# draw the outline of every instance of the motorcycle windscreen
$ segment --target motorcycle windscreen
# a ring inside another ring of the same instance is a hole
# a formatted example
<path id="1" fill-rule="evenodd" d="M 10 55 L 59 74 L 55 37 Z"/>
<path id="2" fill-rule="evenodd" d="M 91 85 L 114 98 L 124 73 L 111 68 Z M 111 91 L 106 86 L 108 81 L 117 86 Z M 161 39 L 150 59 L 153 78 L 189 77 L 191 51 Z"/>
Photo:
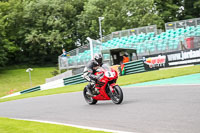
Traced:
<path id="1" fill-rule="evenodd" d="M 100 67 L 106 71 L 111 71 L 111 67 L 106 64 L 104 64 Z"/>

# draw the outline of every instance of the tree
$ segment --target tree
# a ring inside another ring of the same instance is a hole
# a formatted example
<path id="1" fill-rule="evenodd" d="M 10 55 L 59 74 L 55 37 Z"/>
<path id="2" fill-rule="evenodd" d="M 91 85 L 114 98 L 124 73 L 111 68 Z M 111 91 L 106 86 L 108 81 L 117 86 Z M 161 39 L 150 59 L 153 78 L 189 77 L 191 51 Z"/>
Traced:
<path id="1" fill-rule="evenodd" d="M 87 43 L 86 37 L 90 37 L 94 39 L 100 38 L 99 33 L 99 17 L 103 17 L 105 18 L 101 21 L 103 34 L 104 36 L 116 31 L 152 25 L 156 24 L 158 28 L 163 28 L 165 23 L 167 22 L 190 18 L 199 17 L 200 4 L 200 0 L 168 0 L 164 1 L 160 0 L 108 0 L 110 1 L 102 0 L 30 0 L 0 0 L 0 67 L 7 62 L 11 64 L 21 63 L 42 64 L 47 62 L 56 63 L 58 55 L 61 53 L 61 49 L 64 48 L 68 51 L 76 48 L 75 44 L 77 41 L 82 44 Z"/>
<path id="2" fill-rule="evenodd" d="M 154 4 L 155 8 L 156 11 L 158 16 L 160 16 L 165 23 L 173 21 L 176 21 L 180 19 L 182 15 L 182 10 L 184 9 L 180 8 L 183 6 L 183 0 L 165 0 L 167 1 L 159 0 L 154 0 Z"/>
<path id="3" fill-rule="evenodd" d="M 200 0 L 184 0 L 184 15 L 183 19 L 187 19 L 196 18 L 200 17 Z"/>
<path id="4" fill-rule="evenodd" d="M 0 41 L 0 67 L 4 66 L 7 61 L 7 57 L 6 59 L 7 55 L 7 51 L 6 53 L 5 49 L 2 44 L 2 41 Z"/>
<path id="5" fill-rule="evenodd" d="M 2 16 L 0 19 L 4 28 L 4 37 L 8 42 L 4 45 L 13 53 L 7 54 L 9 59 L 14 63 L 20 63 L 43 64 L 47 62 L 57 62 L 57 58 L 60 53 L 63 47 L 68 50 L 74 49 L 76 40 L 78 39 L 76 30 L 77 14 L 80 14 L 83 8 L 84 1 L 79 0 L 75 1 L 71 0 L 67 1 L 63 0 L 31 0 L 19 1 L 11 0 L 8 2 L 2 2 L 4 5 L 0 6 L 0 12 Z M 15 51 L 13 46 L 15 46 Z"/>
<path id="6" fill-rule="evenodd" d="M 162 29 L 164 25 L 165 22 L 163 21 L 161 17 L 156 14 L 150 13 L 152 14 L 147 14 L 144 16 L 142 18 L 140 22 L 140 26 L 154 25 L 158 25 L 157 26 L 158 29 Z"/>
<path id="7" fill-rule="evenodd" d="M 151 24 L 155 24 L 156 21 L 148 19 L 146 23 L 144 21 L 143 17 L 147 17 L 147 13 L 149 15 L 154 14 L 154 15 L 157 20 L 162 21 L 159 17 L 156 18 L 156 14 L 153 11 L 153 1 L 151 0 L 143 0 L 145 1 L 137 0 L 117 0 L 119 1 L 113 0 L 106 1 L 104 0 L 89 0 L 84 6 L 84 10 L 80 16 L 79 14 L 79 18 L 78 27 L 80 29 L 79 33 L 82 37 L 83 42 L 85 40 L 84 39 L 88 36 L 94 39 L 96 39 L 100 38 L 99 35 L 99 26 L 98 17 L 104 17 L 104 19 L 102 22 L 102 28 L 104 32 L 104 35 L 107 35 L 115 31 L 127 29 L 140 27 L 141 26 L 145 26 Z"/>
<path id="8" fill-rule="evenodd" d="M 7 2 L 0 2 L 0 66 L 2 66 L 6 64 L 9 58 L 10 56 L 11 58 L 12 53 L 16 52 L 18 49 L 18 48 L 14 43 L 15 36 L 12 35 L 13 32 L 14 34 L 14 30 L 13 26 L 11 29 L 10 24 L 13 22 L 11 18 L 10 20 L 9 14 L 10 15 L 13 9 L 13 1 L 9 2 L 11 3 Z"/>

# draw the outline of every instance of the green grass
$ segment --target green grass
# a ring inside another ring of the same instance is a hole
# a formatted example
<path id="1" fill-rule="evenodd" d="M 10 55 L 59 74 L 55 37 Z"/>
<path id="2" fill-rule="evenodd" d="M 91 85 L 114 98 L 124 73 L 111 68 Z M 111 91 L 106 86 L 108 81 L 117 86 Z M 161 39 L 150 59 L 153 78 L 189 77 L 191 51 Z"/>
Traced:
<path id="1" fill-rule="evenodd" d="M 128 75 L 124 77 L 120 77 L 118 81 L 119 84 L 122 85 L 127 85 L 132 84 L 145 82 L 157 80 L 171 78 L 179 76 L 187 75 L 191 74 L 200 73 L 200 65 L 196 65 L 196 66 L 185 67 L 181 68 L 164 69 L 163 70 L 151 71 L 143 73 L 136 74 L 132 75 Z"/>
<path id="2" fill-rule="evenodd" d="M 14 90 L 14 92 L 17 92 L 26 89 L 31 88 L 29 77 L 29 73 L 26 72 L 26 69 L 3 69 L 5 70 L 0 70 L 0 97 L 3 96 L 8 95 L 10 90 Z M 48 78 L 53 76 L 51 73 L 51 72 L 56 69 L 53 67 L 47 67 L 43 68 L 33 68 L 33 71 L 31 72 L 32 86 L 32 87 L 46 83 L 45 82 L 45 78 Z"/>
<path id="3" fill-rule="evenodd" d="M 1 118 L 0 116 L 0 133 L 106 133 L 102 131 L 98 131 L 83 129 L 72 127 L 61 125 L 52 124 L 36 122 L 20 120 L 11 119 L 7 118 Z"/>
<path id="4" fill-rule="evenodd" d="M 181 68 L 167 69 L 165 70 L 153 71 L 142 73 L 135 74 L 124 76 L 119 77 L 118 81 L 117 82 L 120 86 L 132 84 L 139 83 L 156 80 L 170 78 L 180 76 L 197 73 L 200 73 L 200 65 L 198 65 L 194 66 Z M 17 96 L 11 97 L 10 98 L 0 99 L 0 102 L 10 101 L 13 100 L 26 98 L 31 97 L 41 96 L 48 95 L 64 93 L 80 91 L 82 91 L 84 87 L 87 83 L 81 83 L 83 84 L 71 85 L 62 87 L 48 90 L 34 92 Z"/>
<path id="5" fill-rule="evenodd" d="M 38 91 L 30 93 L 28 93 L 12 97 L 1 99 L 0 98 L 0 102 L 2 102 L 14 100 L 27 98 L 32 97 L 42 96 L 56 94 L 67 93 L 71 92 L 75 92 L 83 90 L 84 86 L 86 86 L 87 83 L 81 83 L 83 84 L 71 85 L 62 87 L 53 89 Z"/>

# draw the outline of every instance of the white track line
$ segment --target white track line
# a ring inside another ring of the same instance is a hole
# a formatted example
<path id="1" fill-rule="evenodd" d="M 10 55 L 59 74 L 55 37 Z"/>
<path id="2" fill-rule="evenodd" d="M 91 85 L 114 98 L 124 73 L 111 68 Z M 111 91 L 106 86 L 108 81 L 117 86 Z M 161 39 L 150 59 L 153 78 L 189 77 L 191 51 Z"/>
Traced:
<path id="1" fill-rule="evenodd" d="M 54 124 L 68 126 L 79 128 L 84 129 L 86 129 L 98 131 L 110 132 L 115 133 L 138 133 L 136 132 L 132 132 L 120 131 L 107 129 L 99 128 L 91 127 L 76 125 L 63 123 L 57 122 L 47 121 L 41 120 L 27 119 L 13 118 L 10 119 L 21 120 L 29 121 L 38 122 L 45 123 Z"/>

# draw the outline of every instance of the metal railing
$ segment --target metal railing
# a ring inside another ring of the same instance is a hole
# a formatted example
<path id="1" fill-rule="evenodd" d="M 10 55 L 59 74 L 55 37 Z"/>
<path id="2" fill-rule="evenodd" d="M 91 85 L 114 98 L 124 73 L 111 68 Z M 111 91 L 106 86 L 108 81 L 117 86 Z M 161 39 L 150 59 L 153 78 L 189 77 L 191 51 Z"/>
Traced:
<path id="1" fill-rule="evenodd" d="M 153 39 L 147 40 L 143 42 L 139 43 L 129 43 L 121 45 L 116 45 L 115 47 L 118 48 L 122 47 L 123 48 L 132 48 L 137 50 L 137 54 L 139 59 L 140 59 L 145 55 L 149 55 L 161 53 L 170 52 L 179 50 L 190 49 L 200 47 L 200 36 L 189 36 L 186 34 L 184 34 L 179 36 L 173 37 L 173 36 L 166 38 L 162 38 L 154 37 Z M 89 50 L 85 50 L 83 53 L 83 50 L 73 50 L 77 52 L 72 54 L 74 55 L 73 56 L 63 57 L 59 56 L 59 68 L 62 69 L 78 68 L 86 65 L 91 58 Z M 100 53 L 101 50 L 106 48 L 100 45 L 96 45 L 94 49 L 94 53 Z M 104 55 L 104 60 L 108 61 L 108 63 L 110 59 L 110 55 Z M 189 41 L 191 42 L 188 42 L 188 38 L 194 38 L 190 40 Z M 115 48 L 112 45 L 111 48 Z M 190 43 L 192 44 L 188 44 L 188 43 Z M 132 57 L 133 59 L 135 58 L 133 57 Z"/>
<path id="2" fill-rule="evenodd" d="M 165 30 L 175 29 L 180 28 L 185 28 L 189 26 L 195 26 L 200 25 L 200 18 L 193 18 L 195 19 L 190 19 L 178 21 L 171 22 L 165 23 Z"/>
<path id="3" fill-rule="evenodd" d="M 58 58 L 58 62 L 60 71 L 62 69 L 78 68 L 84 66 L 88 63 L 89 60 L 91 60 L 91 56 L 90 45 L 88 44 L 85 45 L 68 52 L 68 55 L 70 55 L 65 57 L 59 56 Z M 100 53 L 102 48 L 101 43 L 98 41 L 94 40 L 92 41 L 93 45 L 93 50 L 94 54 L 96 53 Z"/>
<path id="4" fill-rule="evenodd" d="M 126 63 L 125 64 L 125 75 L 133 74 L 138 73 L 146 72 L 144 65 L 144 64 L 143 60 L 136 60 L 138 61 L 133 61 Z"/>
<path id="5" fill-rule="evenodd" d="M 134 35 L 145 34 L 151 32 L 155 32 L 153 33 L 157 34 L 157 25 L 153 25 L 149 26 L 142 27 L 136 28 L 134 28 L 126 30 L 119 31 L 113 32 L 112 33 L 108 35 L 103 37 L 102 42 L 107 42 L 108 40 L 112 40 L 114 38 L 120 38 L 125 36 L 129 37 L 128 36 Z"/>

